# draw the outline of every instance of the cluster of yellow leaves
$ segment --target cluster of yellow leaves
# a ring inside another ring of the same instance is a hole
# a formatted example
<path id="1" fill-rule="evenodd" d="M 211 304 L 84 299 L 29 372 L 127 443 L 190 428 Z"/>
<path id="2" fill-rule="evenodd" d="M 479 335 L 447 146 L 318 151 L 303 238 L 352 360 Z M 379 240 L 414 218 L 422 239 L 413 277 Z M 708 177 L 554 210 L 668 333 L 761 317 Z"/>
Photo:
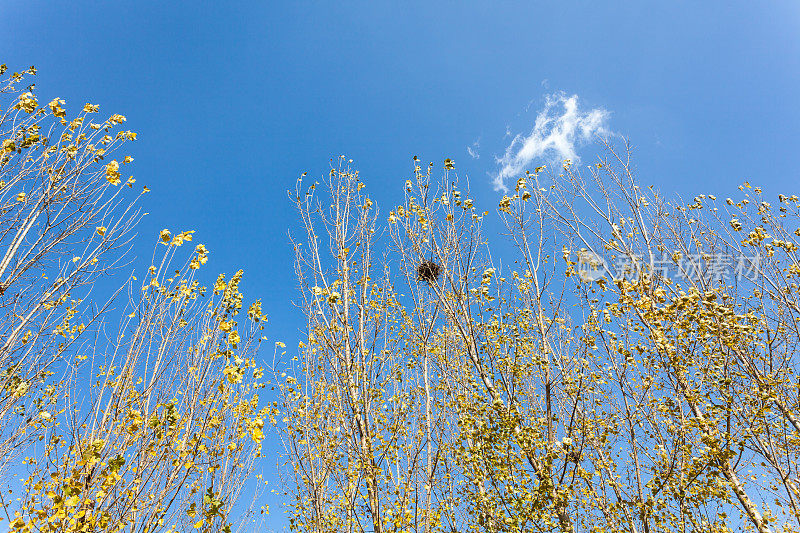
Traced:
<path id="1" fill-rule="evenodd" d="M 260 452 L 266 410 L 259 409 L 257 389 L 263 386 L 258 381 L 263 374 L 253 357 L 246 356 L 236 348 L 254 335 L 251 330 L 243 340 L 234 320 L 242 306 L 243 297 L 238 288 L 243 273 L 239 271 L 227 283 L 221 275 L 216 298 L 196 316 L 188 314 L 193 302 L 206 292 L 196 282 L 177 270 L 171 278 L 161 278 L 153 265 L 150 270 L 158 290 L 149 297 L 147 305 L 163 310 L 161 327 L 172 328 L 171 335 L 198 335 L 195 347 L 182 354 L 186 347 L 182 341 L 168 349 L 180 350 L 167 358 L 174 381 L 159 381 L 162 399 L 173 386 L 175 397 L 152 404 L 149 389 L 141 388 L 142 378 L 131 377 L 142 371 L 133 360 L 99 367 L 94 388 L 119 391 L 120 399 L 113 416 L 101 429 L 77 428 L 81 441 L 72 442 L 56 433 L 47 446 L 47 453 L 60 461 L 51 467 L 35 467 L 27 480 L 24 502 L 11 524 L 11 532 L 27 533 L 46 527 L 70 532 L 123 529 L 144 519 L 166 527 L 166 517 L 191 519 L 192 527 L 230 531 L 229 515 L 233 501 L 225 494 L 206 486 L 209 475 L 246 476 Z M 263 319 L 260 302 L 254 302 L 247 313 L 253 324 Z M 149 335 L 148 312 L 144 311 L 136 335 Z M 26 393 L 26 382 L 16 379 L 13 389 L 19 394 Z M 228 348 L 208 341 L 216 338 L 229 343 Z M 48 412 L 39 418 L 52 424 L 55 420 Z M 59 333 L 73 329 L 67 320 Z M 94 407 L 103 410 L 108 407 L 103 402 Z M 182 369 L 181 364 L 194 365 Z"/>
<path id="2" fill-rule="evenodd" d="M 208 259 L 209 252 L 206 247 L 202 244 L 198 244 L 195 248 L 195 252 L 197 255 L 193 257 L 190 263 L 190 268 L 195 270 L 200 268 L 200 266 L 206 263 Z"/>

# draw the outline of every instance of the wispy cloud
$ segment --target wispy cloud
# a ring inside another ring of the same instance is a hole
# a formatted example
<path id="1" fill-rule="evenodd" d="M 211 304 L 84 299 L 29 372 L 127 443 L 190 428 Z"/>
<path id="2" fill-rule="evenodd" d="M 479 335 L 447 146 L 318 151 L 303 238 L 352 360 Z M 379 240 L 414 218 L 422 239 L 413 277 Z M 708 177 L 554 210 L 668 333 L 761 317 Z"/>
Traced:
<path id="1" fill-rule="evenodd" d="M 506 149 L 504 155 L 496 160 L 500 168 L 494 176 L 493 183 L 496 190 L 508 191 L 508 182 L 517 178 L 527 170 L 536 159 L 547 163 L 561 162 L 566 159 L 578 162 L 577 147 L 591 140 L 598 135 L 605 135 L 609 133 L 607 126 L 610 113 L 602 108 L 595 108 L 587 111 L 580 109 L 578 95 L 567 96 L 563 93 L 557 93 L 546 97 L 544 108 L 538 113 L 532 131 L 527 135 L 517 134 Z"/>
<path id="2" fill-rule="evenodd" d="M 474 159 L 479 159 L 480 155 L 478 151 L 480 146 L 480 139 L 478 139 L 469 146 L 466 147 L 468 154 Z"/>

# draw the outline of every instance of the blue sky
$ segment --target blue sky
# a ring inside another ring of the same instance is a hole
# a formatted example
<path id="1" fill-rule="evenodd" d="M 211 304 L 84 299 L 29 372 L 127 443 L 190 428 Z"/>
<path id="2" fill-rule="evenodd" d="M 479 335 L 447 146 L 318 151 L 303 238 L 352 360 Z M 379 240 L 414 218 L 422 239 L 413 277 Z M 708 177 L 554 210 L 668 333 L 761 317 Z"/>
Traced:
<path id="1" fill-rule="evenodd" d="M 343 153 L 353 159 L 383 212 L 402 199 L 402 185 L 411 173 L 413 155 L 435 162 L 452 157 L 462 178 L 468 176 L 476 203 L 492 211 L 499 197 L 492 184 L 515 134 L 529 135 L 550 97 L 550 117 L 556 119 L 566 111 L 557 95 L 577 96 L 573 125 L 584 125 L 593 112 L 603 114 L 598 126 L 630 138 L 642 181 L 669 193 L 731 195 L 745 178 L 771 192 L 800 193 L 800 4 L 795 1 L 754 2 L 405 2 L 398 8 L 382 2 L 57 2 L 0 0 L 0 60 L 13 69 L 37 66 L 37 89 L 44 100 L 58 96 L 77 107 L 90 100 L 106 112 L 123 113 L 140 138 L 131 148 L 137 180 L 151 188 L 136 250 L 146 263 L 159 229 L 196 229 L 197 240 L 212 250 L 209 270 L 231 272 L 244 267 L 246 295 L 263 299 L 272 338 L 290 340 L 300 325 L 289 301 L 295 293 L 287 232 L 295 219 L 286 194 L 302 171 L 318 177 L 327 170 L 329 159 Z M 591 160 L 593 147 L 562 137 L 585 160 Z M 274 507 L 274 527 L 282 525 Z"/>

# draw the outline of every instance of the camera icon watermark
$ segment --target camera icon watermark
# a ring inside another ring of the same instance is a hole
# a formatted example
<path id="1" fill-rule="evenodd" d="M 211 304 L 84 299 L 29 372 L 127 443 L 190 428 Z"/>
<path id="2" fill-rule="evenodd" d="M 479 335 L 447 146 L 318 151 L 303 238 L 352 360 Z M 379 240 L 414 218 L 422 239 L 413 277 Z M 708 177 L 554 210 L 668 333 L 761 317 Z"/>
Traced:
<path id="1" fill-rule="evenodd" d="M 605 277 L 609 272 L 608 267 L 603 257 L 591 251 L 585 250 L 578 251 L 577 271 L 578 275 L 583 282 L 593 282 Z"/>

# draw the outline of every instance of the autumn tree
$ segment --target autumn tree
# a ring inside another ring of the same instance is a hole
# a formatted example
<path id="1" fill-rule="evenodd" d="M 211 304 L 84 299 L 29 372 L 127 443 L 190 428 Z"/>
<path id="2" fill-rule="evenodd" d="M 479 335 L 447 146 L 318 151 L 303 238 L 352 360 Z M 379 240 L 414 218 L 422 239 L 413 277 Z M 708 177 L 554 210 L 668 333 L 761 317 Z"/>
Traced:
<path id="1" fill-rule="evenodd" d="M 492 255 L 481 228 L 484 217 L 457 178 L 452 160 L 441 171 L 416 159 L 403 201 L 379 219 L 358 175 L 340 160 L 334 165 L 319 201 L 317 184 L 293 194 L 308 233 L 295 246 L 308 329 L 294 364 L 280 370 L 281 418 L 276 422 L 286 445 L 288 492 L 293 496 L 292 527 L 299 531 L 631 531 L 797 531 L 798 382 L 795 374 L 797 337 L 798 197 L 779 194 L 775 208 L 749 183 L 739 187 L 743 197 L 721 201 L 707 192 L 686 203 L 638 183 L 627 147 L 604 143 L 601 157 L 585 172 L 566 162 L 554 169 L 531 168 L 498 203 L 511 247 L 502 263 Z"/>
<path id="2" fill-rule="evenodd" d="M 357 173 L 351 170 L 343 158 L 338 159 L 322 189 L 332 196 L 317 200 L 316 183 L 306 187 L 301 181 L 292 196 L 304 225 L 304 239 L 295 241 L 297 273 L 303 288 L 301 306 L 306 315 L 307 337 L 301 342 L 299 355 L 276 377 L 280 388 L 281 434 L 290 463 L 291 489 L 288 494 L 293 509 L 292 528 L 310 531 L 381 531 L 426 522 L 432 512 L 430 504 L 410 512 L 416 502 L 426 497 L 423 488 L 427 479 L 425 458 L 427 424 L 419 395 L 424 376 L 406 354 L 408 350 L 421 350 L 411 332 L 414 318 L 404 314 L 387 271 L 378 266 L 375 247 L 377 215 Z"/>
<path id="3" fill-rule="evenodd" d="M 27 90 L 19 88 L 36 73 L 35 68 L 8 76 L 4 64 L 0 68 L 0 93 L 5 97 L 0 107 L 0 264 L 0 304 L 3 316 L 0 338 L 0 472 L 17 460 L 25 440 L 38 436 L 36 428 L 46 405 L 59 393 L 53 384 L 64 370 L 56 364 L 67 354 L 76 352 L 85 338 L 81 333 L 103 313 L 104 301 L 86 302 L 94 280 L 123 264 L 132 229 L 141 214 L 135 203 L 141 192 L 131 192 L 135 179 L 123 177 L 124 166 L 133 160 L 129 155 L 116 155 L 126 142 L 135 139 L 136 134 L 119 128 L 126 118 L 116 114 L 98 119 L 99 105 L 87 104 L 71 119 L 59 97 L 42 104 L 29 85 Z"/>
<path id="4" fill-rule="evenodd" d="M 372 279 L 376 223 L 371 200 L 359 194 L 364 185 L 351 169 L 335 166 L 326 188 L 331 197 L 330 207 L 314 200 L 317 184 L 293 193 L 308 232 L 306 241 L 295 245 L 309 326 L 309 343 L 303 342 L 297 366 L 281 373 L 285 427 L 281 426 L 287 448 L 295 504 L 294 527 L 300 530 L 332 531 L 344 524 L 352 530 L 458 530 L 468 523 L 495 528 L 505 523 L 481 469 L 494 466 L 477 462 L 472 452 L 485 448 L 481 435 L 472 432 L 477 419 L 500 410 L 515 439 L 524 440 L 523 428 L 511 421 L 518 413 L 515 393 L 508 390 L 494 353 L 486 354 L 498 331 L 493 312 L 492 280 L 495 272 L 480 233 L 481 217 L 470 198 L 451 182 L 452 161 L 446 161 L 444 179 L 433 183 L 430 170 L 415 164 L 414 179 L 407 182 L 405 202 L 388 213 L 391 242 L 383 241 L 383 249 L 391 248 L 399 259 L 399 273 L 392 275 L 389 262 L 383 265 L 380 281 L 367 292 L 354 291 L 347 277 L 355 276 L 361 286 Z M 533 469 L 535 482 L 551 487 L 554 474 L 535 445 L 526 442 L 523 470 Z M 556 523 L 572 528 L 564 497 L 557 489 L 547 488 L 541 504 L 553 511 Z M 328 254 L 319 244 L 320 234 L 330 242 Z M 337 322 L 355 315 L 356 323 Z M 514 523 L 522 527 L 532 515 Z M 368 340 L 368 349 L 353 350 Z M 313 223 L 318 216 L 320 232 Z M 549 439 L 556 439 L 551 427 Z"/>
<path id="5" fill-rule="evenodd" d="M 4 316 L 0 339 L 0 421 L 3 429 L 0 454 L 6 481 L 0 506 L 12 532 L 164 531 L 240 531 L 259 514 L 255 499 L 261 489 L 248 482 L 256 471 L 268 412 L 259 403 L 262 372 L 256 357 L 265 318 L 259 300 L 247 306 L 239 288 L 243 271 L 203 283 L 198 273 L 211 254 L 203 244 L 191 245 L 194 231 L 162 231 L 151 265 L 128 279 L 110 298 L 102 298 L 94 284 L 100 276 L 115 273 L 134 260 L 127 253 L 139 215 L 137 200 L 148 188 L 133 193 L 135 179 L 122 176 L 132 157 L 115 153 L 136 134 L 117 128 L 126 120 L 121 114 L 94 120 L 100 107 L 87 103 L 75 117 L 69 117 L 65 102 L 57 98 L 42 106 L 31 84 L 25 91 L 19 88 L 36 69 L 10 75 L 0 86 L 6 100 L 0 106 L 0 240 L 4 255 L 0 267 L 0 295 Z"/>
<path id="6" fill-rule="evenodd" d="M 627 448 L 635 461 L 621 463 L 636 486 L 629 485 L 626 500 L 640 510 L 642 530 L 666 522 L 688 528 L 720 528 L 794 531 L 798 528 L 795 442 L 798 437 L 796 359 L 797 304 L 796 299 L 798 205 L 796 196 L 778 195 L 775 209 L 758 188 L 744 183 L 738 199 L 719 200 L 712 194 L 699 194 L 690 202 L 670 201 L 635 180 L 629 153 L 606 145 L 608 157 L 596 163 L 588 180 L 567 166 L 561 181 L 539 191 L 554 222 L 570 239 L 572 249 L 581 248 L 602 252 L 614 266 L 614 282 L 596 284 L 583 294 L 583 302 L 591 311 L 586 326 L 619 390 L 614 396 L 620 418 L 629 433 Z M 741 513 L 745 523 L 738 528 L 729 515 Z M 589 208 L 581 213 L 581 202 Z"/>
<path id="7" fill-rule="evenodd" d="M 258 404 L 260 370 L 255 357 L 263 318 L 259 302 L 252 303 L 240 324 L 243 300 L 239 287 L 242 271 L 228 279 L 221 274 L 210 289 L 203 287 L 194 275 L 209 252 L 200 244 L 183 267 L 173 271 L 175 250 L 191 236 L 190 231 L 172 236 L 164 232 L 166 249 L 159 264 L 152 266 L 147 276 L 129 283 L 130 303 L 116 338 L 102 351 L 86 354 L 94 360 L 87 368 L 75 367 L 63 412 L 47 425 L 47 440 L 41 455 L 30 460 L 21 510 L 12 521 L 12 531 L 87 531 L 126 530 L 132 532 L 179 531 L 233 531 L 243 527 L 243 517 L 259 516 L 250 495 L 236 508 L 250 476 L 256 469 L 267 411 Z M 77 399 L 87 397 L 85 408 Z"/>

